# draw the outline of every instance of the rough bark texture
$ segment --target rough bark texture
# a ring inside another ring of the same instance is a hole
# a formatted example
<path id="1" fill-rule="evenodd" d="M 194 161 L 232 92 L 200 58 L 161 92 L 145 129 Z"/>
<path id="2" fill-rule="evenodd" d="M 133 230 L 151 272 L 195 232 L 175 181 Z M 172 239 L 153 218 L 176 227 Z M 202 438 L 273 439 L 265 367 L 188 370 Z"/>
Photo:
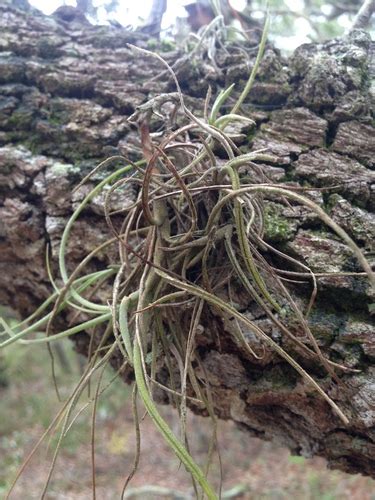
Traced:
<path id="1" fill-rule="evenodd" d="M 137 106 L 158 93 L 174 91 L 174 84 L 166 77 L 152 79 L 163 71 L 155 60 L 136 56 L 127 47 L 128 41 L 146 47 L 147 39 L 118 28 L 89 26 L 79 15 L 46 17 L 18 2 L 19 8 L 5 4 L 0 7 L 1 30 L 0 52 L 0 301 L 25 316 L 52 291 L 45 270 L 45 243 L 50 243 L 55 257 L 64 224 L 75 206 L 92 184 L 72 195 L 72 187 L 101 160 L 112 154 L 123 153 L 134 159 L 139 158 L 139 137 L 126 120 Z M 364 31 L 354 31 L 348 39 L 331 41 L 321 46 L 311 44 L 300 46 L 288 61 L 270 46 L 266 51 L 259 74 L 245 109 L 256 121 L 257 129 L 237 137 L 244 150 L 266 148 L 273 159 L 263 167 L 272 179 L 321 187 L 338 186 L 333 191 L 317 194 L 315 198 L 372 258 L 375 227 L 373 212 L 375 207 L 374 132 L 371 110 L 372 45 Z M 333 415 L 327 404 L 276 355 L 268 350 L 262 360 L 253 359 L 225 336 L 226 324 L 218 319 L 222 340 L 220 348 L 215 340 L 202 334 L 197 337 L 197 349 L 201 350 L 217 413 L 222 419 L 232 419 L 253 435 L 286 445 L 296 454 L 325 456 L 331 467 L 375 476 L 375 333 L 368 306 L 373 299 L 366 277 L 347 276 L 333 279 L 319 278 L 319 298 L 311 317 L 312 328 L 324 353 L 333 360 L 361 370 L 358 374 L 344 375 L 342 387 L 332 382 L 320 367 L 304 365 L 349 417 L 351 423 L 346 427 Z M 289 208 L 275 201 L 268 203 L 266 223 L 268 239 L 285 251 L 305 262 L 315 271 L 360 271 L 350 251 L 305 208 Z M 246 54 L 232 47 L 228 54 L 218 49 L 215 64 L 205 54 L 184 60 L 176 71 L 192 107 L 200 111 L 208 83 L 215 91 L 235 81 L 239 90 L 257 50 L 248 46 Z M 108 236 L 102 210 L 101 197 L 97 197 L 75 226 L 68 256 L 71 266 Z M 248 315 L 267 330 L 283 347 L 292 348 L 256 307 L 249 305 Z M 81 334 L 77 340 L 83 352 L 87 347 L 89 337 Z M 163 56 L 172 64 L 181 54 L 166 51 Z M 112 257 L 108 254 L 99 256 L 95 263 L 99 268 Z M 295 287 L 296 301 L 307 291 Z M 248 341 L 256 350 L 258 342 L 248 334 Z M 156 117 L 152 126 L 157 129 Z"/>

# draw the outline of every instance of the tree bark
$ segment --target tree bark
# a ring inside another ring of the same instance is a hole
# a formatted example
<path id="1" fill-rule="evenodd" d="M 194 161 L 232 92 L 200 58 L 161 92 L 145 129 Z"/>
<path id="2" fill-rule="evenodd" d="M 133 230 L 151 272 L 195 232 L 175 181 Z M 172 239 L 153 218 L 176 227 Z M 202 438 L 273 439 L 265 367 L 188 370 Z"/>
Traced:
<path id="1" fill-rule="evenodd" d="M 48 242 L 55 258 L 63 228 L 74 208 L 101 174 L 97 175 L 85 188 L 72 195 L 72 188 L 99 162 L 112 154 L 125 154 L 133 160 L 140 158 L 140 142 L 136 131 L 126 118 L 152 96 L 176 90 L 166 74 L 154 58 L 141 58 L 127 47 L 128 42 L 147 48 L 147 37 L 118 28 L 88 25 L 73 17 L 71 21 L 45 16 L 19 2 L 19 8 L 7 2 L 0 6 L 2 36 L 0 42 L 0 304 L 7 305 L 24 317 L 52 292 L 45 266 L 45 250 Z M 259 167 L 275 182 L 293 182 L 316 187 L 336 187 L 332 190 L 316 192 L 315 199 L 349 234 L 372 261 L 374 253 L 375 220 L 373 96 L 371 92 L 374 47 L 365 31 L 354 31 L 347 37 L 320 45 L 304 44 L 287 60 L 268 45 L 253 89 L 243 110 L 257 122 L 255 131 L 238 134 L 237 141 L 245 151 L 266 148 L 271 158 Z M 256 359 L 241 350 L 226 333 L 228 325 L 219 318 L 216 325 L 222 342 L 203 334 L 196 338 L 204 362 L 205 374 L 213 392 L 215 410 L 220 418 L 233 420 L 252 435 L 287 446 L 296 454 L 326 456 L 330 467 L 375 476 L 375 332 L 369 307 L 374 298 L 366 277 L 349 275 L 334 278 L 318 277 L 319 296 L 309 322 L 323 352 L 330 359 L 361 371 L 342 375 L 342 386 L 334 383 L 320 367 L 304 365 L 351 420 L 345 427 L 321 398 L 283 361 L 267 348 L 262 359 Z M 316 274 L 331 271 L 361 271 L 349 250 L 307 208 L 289 207 L 276 200 L 267 203 L 266 234 L 269 241 L 285 252 L 308 264 Z M 162 53 L 171 64 L 180 59 L 176 72 L 190 104 L 199 114 L 209 84 L 214 93 L 234 82 L 239 93 L 255 59 L 256 46 L 247 46 L 244 51 L 232 46 L 227 51 L 217 48 L 214 62 L 204 51 L 185 58 L 177 51 Z M 102 197 L 96 197 L 75 225 L 67 259 L 71 267 L 109 236 L 102 209 Z M 285 348 L 293 349 L 257 307 L 248 303 L 248 315 Z M 84 334 L 72 338 L 81 352 L 88 350 L 89 337 Z M 306 300 L 306 286 L 293 286 L 294 300 Z M 116 255 L 100 253 L 94 263 L 99 269 Z M 256 351 L 260 344 L 248 333 L 247 340 Z M 161 122 L 154 117 L 152 123 L 155 131 Z M 127 194 L 130 200 L 135 195 L 130 189 Z M 120 357 L 112 362 L 119 366 Z"/>

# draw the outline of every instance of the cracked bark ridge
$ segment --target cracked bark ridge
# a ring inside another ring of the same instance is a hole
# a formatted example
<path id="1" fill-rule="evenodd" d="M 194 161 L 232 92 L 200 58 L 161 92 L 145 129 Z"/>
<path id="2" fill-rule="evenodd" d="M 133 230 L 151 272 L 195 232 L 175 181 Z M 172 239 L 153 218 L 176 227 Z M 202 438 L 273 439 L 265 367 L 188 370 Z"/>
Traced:
<path id="1" fill-rule="evenodd" d="M 47 242 L 55 258 L 62 230 L 72 210 L 102 174 L 98 174 L 89 185 L 72 195 L 73 186 L 100 161 L 112 154 L 125 154 L 134 160 L 140 158 L 140 140 L 126 118 L 152 95 L 176 90 L 168 77 L 156 78 L 164 71 L 155 60 L 141 57 L 128 49 L 128 41 L 146 48 L 150 43 L 145 36 L 119 28 L 92 26 L 73 16 L 72 20 L 43 16 L 24 1 L 6 1 L 0 6 L 1 32 L 0 50 L 0 301 L 25 316 L 49 294 L 51 288 L 46 274 L 44 256 Z M 332 188 L 313 197 L 339 223 L 372 259 L 374 254 L 374 141 L 372 115 L 374 98 L 371 89 L 373 45 L 364 31 L 354 31 L 347 37 L 320 45 L 306 44 L 298 48 L 288 61 L 268 45 L 255 85 L 243 110 L 256 121 L 256 128 L 239 130 L 237 142 L 244 151 L 266 147 L 271 159 L 260 166 L 273 181 Z M 260 361 L 243 352 L 229 337 L 230 320 L 215 319 L 222 339 L 220 348 L 211 333 L 213 326 L 203 324 L 196 345 L 204 361 L 205 374 L 212 388 L 216 411 L 221 418 L 235 421 L 253 435 L 288 446 L 295 454 L 326 456 L 330 467 L 375 476 L 375 330 L 368 306 L 375 299 L 364 277 L 318 278 L 319 298 L 309 321 L 323 353 L 331 359 L 362 371 L 342 377 L 344 386 L 334 385 L 321 368 L 303 361 L 306 368 L 351 419 L 345 428 L 322 400 L 293 370 L 268 349 Z M 276 199 L 266 205 L 266 235 L 274 245 L 308 264 L 315 271 L 360 271 L 349 250 L 306 208 L 285 206 Z M 176 70 L 191 107 L 200 110 L 209 83 L 215 91 L 235 81 L 238 92 L 256 55 L 256 46 L 247 46 L 245 52 L 230 46 L 227 52 L 217 49 L 215 65 L 203 54 L 183 59 Z M 73 267 L 86 253 L 108 237 L 102 209 L 103 195 L 95 198 L 74 227 L 68 253 L 68 264 Z M 294 348 L 253 304 L 247 304 L 247 314 L 288 351 Z M 117 258 L 114 250 L 98 256 L 92 265 L 98 268 Z M 80 351 L 87 350 L 89 339 L 84 333 L 74 338 Z M 113 203 L 120 205 L 135 196 L 127 187 Z M 295 301 L 304 301 L 306 289 L 294 288 Z M 182 55 L 172 51 L 162 54 L 172 64 Z M 249 343 L 256 351 L 260 343 L 245 331 Z M 162 122 L 155 116 L 150 126 L 156 131 Z"/>

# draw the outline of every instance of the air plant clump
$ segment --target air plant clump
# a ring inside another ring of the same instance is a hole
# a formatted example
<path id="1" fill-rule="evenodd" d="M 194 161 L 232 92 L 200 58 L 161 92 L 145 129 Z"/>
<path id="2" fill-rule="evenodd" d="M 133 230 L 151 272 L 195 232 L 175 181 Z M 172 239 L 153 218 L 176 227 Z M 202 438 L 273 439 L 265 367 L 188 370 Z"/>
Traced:
<path id="1" fill-rule="evenodd" d="M 144 160 L 132 162 L 122 157 L 112 157 L 103 162 L 80 183 L 79 187 L 99 169 L 111 163 L 121 165 L 90 192 L 75 211 L 65 227 L 59 250 L 59 270 L 63 286 L 54 283 L 55 291 L 31 317 L 11 329 L 2 319 L 3 330 L 9 336 L 0 346 L 5 347 L 14 342 L 48 343 L 82 332 L 91 333 L 101 327 L 99 344 L 92 346 L 87 367 L 75 389 L 41 439 L 60 425 L 60 436 L 43 494 L 47 491 L 62 440 L 77 417 L 75 410 L 80 396 L 94 374 L 99 373 L 97 389 L 92 399 L 94 423 L 97 399 L 105 389 L 101 384 L 102 373 L 115 353 L 120 353 L 123 365 L 134 372 L 133 405 L 138 445 L 134 467 L 124 486 L 124 491 L 138 465 L 140 433 L 137 406 L 139 396 L 156 426 L 191 475 L 197 492 L 201 489 L 210 500 L 218 497 L 206 478 L 215 445 L 215 412 L 209 385 L 204 377 L 204 364 L 195 348 L 195 339 L 204 324 L 205 335 L 220 335 L 220 328 L 210 333 L 210 325 L 220 325 L 223 319 L 231 319 L 232 328 L 225 331 L 247 355 L 259 357 L 246 339 L 245 330 L 257 338 L 262 349 L 272 349 L 298 372 L 326 401 L 345 425 L 349 419 L 294 357 L 240 311 L 233 297 L 237 289 L 247 294 L 248 302 L 256 302 L 282 335 L 288 338 L 299 355 L 322 365 L 332 377 L 349 369 L 324 358 L 309 327 L 308 317 L 316 297 L 316 279 L 310 269 L 288 257 L 312 283 L 312 292 L 306 310 L 301 310 L 292 298 L 281 273 L 266 260 L 264 251 L 281 253 L 264 240 L 264 203 L 276 197 L 290 203 L 305 205 L 312 211 L 350 247 L 374 286 L 375 279 L 366 260 L 354 242 L 321 208 L 301 193 L 301 188 L 270 183 L 255 161 L 267 159 L 266 151 L 252 151 L 242 155 L 226 130 L 227 126 L 236 122 L 251 124 L 251 120 L 238 113 L 250 89 L 264 50 L 266 35 L 265 29 L 254 68 L 245 88 L 229 114 L 219 115 L 233 90 L 233 86 L 220 92 L 210 109 L 210 93 L 202 117 L 197 117 L 188 109 L 173 70 L 158 55 L 133 47 L 149 57 L 157 57 L 175 79 L 178 92 L 159 96 L 139 108 L 132 118 L 140 130 Z M 113 237 L 91 251 L 69 275 L 65 255 L 72 227 L 86 206 L 106 186 L 105 217 Z M 186 429 L 186 416 L 188 403 L 204 411 L 213 419 L 213 433 L 205 469 L 200 468 L 190 454 Z M 178 409 L 181 423 L 181 437 L 176 437 L 158 411 L 152 396 L 156 387 L 166 392 Z M 160 113 L 163 105 L 171 100 L 178 105 L 174 123 L 156 142 L 148 127 L 152 113 Z M 118 245 L 118 263 L 102 270 L 85 274 L 85 269 L 97 254 L 113 245 Z M 74 308 L 86 319 L 59 333 L 51 334 L 51 327 L 57 315 L 67 308 Z M 134 202 L 119 212 L 111 212 L 111 197 L 128 184 L 134 185 L 138 194 Z M 106 302 L 98 303 L 93 297 L 93 290 L 110 290 Z M 303 342 L 289 329 L 291 320 L 305 335 L 309 342 Z M 161 359 L 169 372 L 168 381 L 157 379 Z M 114 215 L 123 217 L 121 226 L 114 222 Z M 226 159 L 220 159 L 215 153 L 219 147 Z M 93 455 L 93 487 L 95 491 L 95 464 Z M 176 364 L 180 374 L 176 378 Z"/>

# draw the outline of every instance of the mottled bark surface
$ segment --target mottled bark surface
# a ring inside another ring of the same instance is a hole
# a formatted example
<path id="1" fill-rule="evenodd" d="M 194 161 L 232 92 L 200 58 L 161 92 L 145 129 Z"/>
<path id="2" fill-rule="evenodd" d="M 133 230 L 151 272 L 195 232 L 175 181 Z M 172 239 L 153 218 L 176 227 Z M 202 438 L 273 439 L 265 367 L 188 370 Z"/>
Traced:
<path id="1" fill-rule="evenodd" d="M 46 17 L 31 11 L 3 5 L 0 9 L 1 29 L 0 52 L 0 301 L 25 316 L 49 294 L 51 287 L 45 271 L 45 247 L 49 242 L 55 257 L 64 224 L 74 208 L 93 183 L 72 195 L 73 186 L 100 161 L 112 154 L 125 154 L 134 160 L 140 157 L 138 133 L 126 120 L 136 107 L 158 93 L 176 91 L 166 74 L 157 79 L 163 68 L 154 60 L 136 56 L 127 47 L 128 41 L 147 48 L 147 38 L 114 27 L 92 27 L 79 18 Z M 206 376 L 213 390 L 215 409 L 221 418 L 234 420 L 252 435 L 277 441 L 298 454 L 325 456 L 332 467 L 375 476 L 375 330 L 368 307 L 374 298 L 365 277 L 346 276 L 338 278 L 318 277 L 319 297 L 311 317 L 312 329 L 325 355 L 337 362 L 359 369 L 360 373 L 342 376 L 343 384 L 338 387 L 317 364 L 303 364 L 351 420 L 347 428 L 334 416 L 326 403 L 283 361 L 269 350 L 260 361 L 243 352 L 226 333 L 229 320 L 216 320 L 222 340 L 219 346 L 214 335 L 197 335 L 197 346 L 204 361 Z M 272 179 L 319 187 L 337 186 L 334 190 L 317 193 L 314 197 L 361 247 L 371 262 L 375 232 L 374 149 L 371 88 L 372 46 L 365 32 L 356 31 L 348 39 L 329 42 L 322 46 L 302 45 L 288 61 L 271 48 L 267 49 L 255 84 L 244 110 L 257 122 L 256 128 L 239 135 L 237 141 L 244 150 L 266 148 L 272 159 L 262 167 Z M 267 238 L 279 248 L 306 263 L 316 272 L 360 270 L 350 251 L 307 209 L 286 206 L 274 200 L 266 206 Z M 193 109 L 201 110 L 208 83 L 215 91 L 235 81 L 239 90 L 257 51 L 249 46 L 244 53 L 233 47 L 228 53 L 217 50 L 214 63 L 204 53 L 188 59 L 176 69 L 179 79 Z M 98 196 L 75 225 L 67 259 L 72 266 L 108 236 L 102 208 L 102 197 Z M 287 350 L 294 350 L 257 307 L 248 303 L 248 314 Z M 116 256 L 107 253 L 98 256 L 94 264 L 99 268 Z M 307 289 L 300 286 L 293 289 L 296 300 L 304 299 Z M 87 348 L 89 336 L 79 335 L 80 350 Z M 172 64 L 180 55 L 166 51 L 163 56 Z M 255 350 L 259 344 L 249 333 L 247 339 Z M 157 131 L 159 119 L 155 117 L 151 125 Z M 135 195 L 130 191 L 121 194 L 131 198 Z"/>

